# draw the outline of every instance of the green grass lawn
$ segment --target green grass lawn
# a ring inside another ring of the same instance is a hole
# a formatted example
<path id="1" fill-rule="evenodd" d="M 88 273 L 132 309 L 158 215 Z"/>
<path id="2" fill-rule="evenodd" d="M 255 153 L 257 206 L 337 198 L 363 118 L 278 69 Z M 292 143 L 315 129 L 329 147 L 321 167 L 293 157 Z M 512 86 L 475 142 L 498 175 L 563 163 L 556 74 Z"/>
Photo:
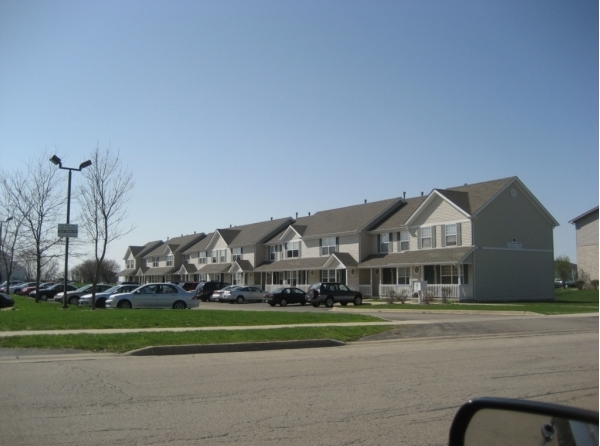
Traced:
<path id="1" fill-rule="evenodd" d="M 377 305 L 376 309 L 389 309 L 426 310 L 445 311 L 443 310 L 464 311 L 474 310 L 481 311 L 499 311 L 530 312 L 548 315 L 557 314 L 566 314 L 599 312 L 599 294 L 598 290 L 581 290 L 570 288 L 568 289 L 556 289 L 555 294 L 555 301 L 551 302 L 526 302 L 504 303 L 492 303 L 488 304 L 478 303 L 462 303 L 440 304 L 436 303 L 425 305 L 395 303 L 391 305 Z"/>
<path id="2" fill-rule="evenodd" d="M 309 312 L 263 311 L 195 310 L 138 310 L 98 309 L 93 311 L 88 307 L 70 306 L 65 310 L 59 303 L 47 302 L 35 303 L 34 299 L 13 295 L 15 302 L 15 308 L 8 311 L 0 311 L 0 331 L 38 330 L 91 329 L 126 328 L 153 328 L 239 326 L 292 324 L 346 322 L 365 322 L 382 321 L 378 318 L 356 314 L 324 312 L 320 313 Z"/>

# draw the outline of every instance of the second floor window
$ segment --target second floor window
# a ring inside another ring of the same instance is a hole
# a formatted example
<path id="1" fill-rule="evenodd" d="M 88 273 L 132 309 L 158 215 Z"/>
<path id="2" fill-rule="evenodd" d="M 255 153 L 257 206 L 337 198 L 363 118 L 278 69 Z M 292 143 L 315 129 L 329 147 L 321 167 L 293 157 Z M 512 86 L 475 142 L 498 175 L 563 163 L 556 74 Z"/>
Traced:
<path id="1" fill-rule="evenodd" d="M 421 247 L 424 248 L 429 248 L 433 247 L 432 238 L 432 228 L 430 227 L 424 227 L 422 228 L 421 229 Z"/>
<path id="2" fill-rule="evenodd" d="M 234 261 L 243 259 L 242 258 L 242 248 L 233 248 L 232 251 L 232 260 Z"/>
<path id="3" fill-rule="evenodd" d="M 134 260 L 127 260 L 126 263 L 126 268 L 129 269 L 133 269 L 134 267 Z"/>
<path id="4" fill-rule="evenodd" d="M 286 248 L 286 258 L 290 258 L 299 257 L 299 242 L 297 241 L 295 242 L 288 242 L 285 244 Z"/>
<path id="5" fill-rule="evenodd" d="M 381 253 L 387 253 L 391 250 L 389 250 L 390 244 L 391 239 L 390 234 L 379 234 L 378 237 L 379 242 L 378 245 L 378 252 Z"/>
<path id="6" fill-rule="evenodd" d="M 173 266 L 173 257 L 174 256 L 170 255 L 166 257 L 166 266 Z"/>
<path id="7" fill-rule="evenodd" d="M 200 251 L 198 255 L 198 263 L 201 264 L 206 264 L 207 262 L 207 256 L 206 251 Z"/>
<path id="8" fill-rule="evenodd" d="M 159 257 L 153 257 L 152 260 L 152 267 L 158 267 L 159 265 Z"/>
<path id="9" fill-rule="evenodd" d="M 281 252 L 282 246 L 280 245 L 276 245 L 272 246 L 269 246 L 269 261 L 274 261 L 279 260 L 279 255 L 277 254 Z"/>
<path id="10" fill-rule="evenodd" d="M 325 238 L 321 239 L 321 255 L 329 255 L 333 253 L 337 252 L 337 238 L 335 237 L 327 237 L 329 238 Z"/>
<path id="11" fill-rule="evenodd" d="M 457 225 L 455 224 L 447 224 L 449 225 L 445 225 L 445 246 L 456 246 L 457 244 Z"/>
<path id="12" fill-rule="evenodd" d="M 408 231 L 402 231 L 398 234 L 398 238 L 399 240 L 398 245 L 399 251 L 405 251 L 409 250 L 409 242 L 410 238 L 409 233 Z"/>

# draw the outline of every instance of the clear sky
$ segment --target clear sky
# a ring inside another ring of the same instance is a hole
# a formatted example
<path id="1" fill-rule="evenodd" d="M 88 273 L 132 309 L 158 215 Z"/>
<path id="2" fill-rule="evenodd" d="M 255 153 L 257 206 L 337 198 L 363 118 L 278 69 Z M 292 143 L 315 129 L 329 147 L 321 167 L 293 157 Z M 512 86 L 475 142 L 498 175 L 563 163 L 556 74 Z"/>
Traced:
<path id="1" fill-rule="evenodd" d="M 127 247 L 160 239 L 289 216 L 400 196 L 416 196 L 433 190 L 517 175 L 556 219 L 555 254 L 576 259 L 575 228 L 567 222 L 599 204 L 598 0 L 396 0 L 392 1 L 126 0 L 0 0 L 0 166 L 6 171 L 23 169 L 27 161 L 47 151 L 57 154 L 69 166 L 79 166 L 97 145 L 119 151 L 125 167 L 133 171 L 136 184 L 129 203 L 129 220 L 137 229 L 110 246 L 109 257 L 121 263 Z"/>

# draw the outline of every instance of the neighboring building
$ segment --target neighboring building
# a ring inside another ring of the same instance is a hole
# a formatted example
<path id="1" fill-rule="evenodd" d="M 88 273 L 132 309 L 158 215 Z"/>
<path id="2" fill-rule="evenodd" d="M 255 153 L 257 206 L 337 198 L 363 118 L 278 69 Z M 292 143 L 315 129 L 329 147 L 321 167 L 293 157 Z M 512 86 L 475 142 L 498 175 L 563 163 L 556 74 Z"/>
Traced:
<path id="1" fill-rule="evenodd" d="M 490 301 L 548 300 L 554 299 L 554 273 L 553 228 L 559 225 L 517 177 L 503 179 L 446 189 L 435 189 L 429 194 L 411 198 L 401 197 L 318 212 L 304 217 L 288 218 L 217 230 L 183 250 L 184 260 L 176 272 L 184 280 L 221 280 L 242 284 L 258 284 L 268 291 L 286 284 L 305 289 L 312 283 L 326 281 L 341 281 L 360 291 L 366 296 L 385 296 L 391 291 L 412 296 L 417 282 L 427 281 L 426 292 L 435 297 L 445 296 L 461 300 Z M 163 268 L 157 257 L 152 267 Z M 150 253 L 145 259 L 155 258 L 156 253 Z"/>
<path id="2" fill-rule="evenodd" d="M 13 265 L 10 280 L 15 281 L 19 280 L 24 282 L 26 278 L 26 269 L 21 265 L 13 260 Z M 0 284 L 7 280 L 7 273 L 6 265 L 9 264 L 9 257 L 4 251 L 0 251 L 0 256 L 5 257 L 0 259 Z"/>
<path id="3" fill-rule="evenodd" d="M 574 224 L 576 228 L 577 259 L 578 275 L 580 279 L 589 278 L 589 280 L 598 280 L 599 276 L 599 227 L 598 223 L 599 213 L 599 206 L 596 207 L 568 222 Z"/>
<path id="4" fill-rule="evenodd" d="M 145 265 L 144 256 L 156 248 L 164 243 L 161 239 L 157 241 L 153 241 L 148 243 L 143 246 L 129 246 L 124 257 L 125 265 L 125 269 L 118 273 L 120 282 L 137 282 L 141 283 L 141 278 L 148 269 Z"/>
<path id="5" fill-rule="evenodd" d="M 153 283 L 158 282 L 181 281 L 180 270 L 185 258 L 184 251 L 205 237 L 205 233 L 198 233 L 169 239 L 152 250 L 142 256 L 143 262 L 143 267 L 139 269 L 136 275 L 140 278 L 139 283 Z"/>

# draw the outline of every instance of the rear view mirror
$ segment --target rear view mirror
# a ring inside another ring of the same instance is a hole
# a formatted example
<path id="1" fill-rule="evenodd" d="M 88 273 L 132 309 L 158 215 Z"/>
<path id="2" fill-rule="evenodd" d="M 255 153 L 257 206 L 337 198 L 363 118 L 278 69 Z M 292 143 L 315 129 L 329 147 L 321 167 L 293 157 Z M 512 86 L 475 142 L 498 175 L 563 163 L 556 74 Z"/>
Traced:
<path id="1" fill-rule="evenodd" d="M 461 407 L 455 416 L 450 431 L 449 446 L 471 446 L 482 445 L 491 446 L 524 445 L 581 446 L 598 446 L 598 413 L 592 411 L 554 404 L 512 399 L 492 398 L 473 399 Z"/>

